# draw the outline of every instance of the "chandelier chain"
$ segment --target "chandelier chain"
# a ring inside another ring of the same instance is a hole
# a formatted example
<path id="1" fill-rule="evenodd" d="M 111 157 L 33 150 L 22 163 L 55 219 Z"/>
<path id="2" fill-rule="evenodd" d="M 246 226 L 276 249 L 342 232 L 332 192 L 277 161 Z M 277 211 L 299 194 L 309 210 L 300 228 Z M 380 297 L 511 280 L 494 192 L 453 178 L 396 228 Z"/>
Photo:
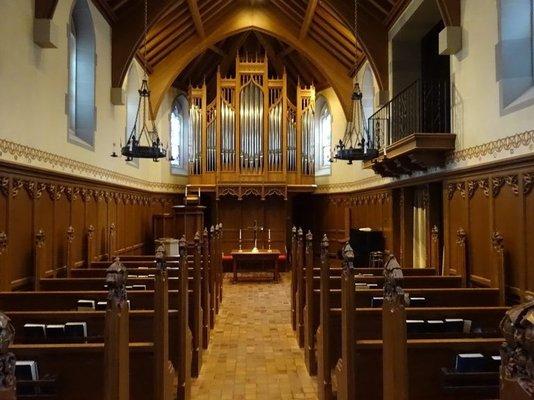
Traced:
<path id="1" fill-rule="evenodd" d="M 143 56 L 144 72 L 145 80 L 147 77 L 147 47 L 148 25 L 148 0 L 145 0 L 144 3 L 144 43 Z"/>
<path id="2" fill-rule="evenodd" d="M 354 63 L 355 70 L 356 70 L 358 62 L 358 11 L 358 0 L 354 0 L 354 30 L 355 46 Z"/>

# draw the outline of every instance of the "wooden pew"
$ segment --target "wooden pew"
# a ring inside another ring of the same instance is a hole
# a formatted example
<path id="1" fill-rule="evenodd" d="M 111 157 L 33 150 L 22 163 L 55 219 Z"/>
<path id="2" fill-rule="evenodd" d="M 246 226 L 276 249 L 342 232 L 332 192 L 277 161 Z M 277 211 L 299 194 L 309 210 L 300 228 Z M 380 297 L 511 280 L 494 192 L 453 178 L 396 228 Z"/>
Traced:
<path id="1" fill-rule="evenodd" d="M 328 239 L 324 236 L 321 246 L 321 263 L 322 269 L 321 290 L 314 289 L 314 294 L 319 295 L 319 302 L 317 306 L 320 311 L 319 324 L 316 335 L 318 366 L 319 395 L 322 400 L 332 398 L 333 394 L 332 389 L 331 372 L 336 366 L 342 350 L 340 333 L 342 329 L 341 313 L 342 303 L 342 292 L 338 289 L 331 289 L 330 284 L 332 280 L 329 274 L 328 251 Z M 499 306 L 499 290 L 490 288 L 412 288 L 405 291 L 413 297 L 426 297 L 426 303 L 425 308 L 434 307 L 460 307 L 466 305 L 473 307 Z M 370 309 L 372 297 L 383 296 L 382 290 L 372 289 L 358 289 L 353 291 L 353 307 L 358 314 L 364 309 Z M 366 314 L 373 313 L 378 320 L 377 311 L 368 310 Z M 354 289 L 354 282 L 361 277 L 354 275 L 352 280 Z M 312 303 L 317 304 L 316 300 Z"/>
<path id="2" fill-rule="evenodd" d="M 149 330 L 153 332 L 151 341 L 143 342 L 130 342 L 130 321 L 124 275 L 126 270 L 117 263 L 109 269 L 108 282 L 110 283 L 107 310 L 103 312 L 79 312 L 78 318 L 92 317 L 90 329 L 94 329 L 94 317 L 98 317 L 100 324 L 100 343 L 70 343 L 18 344 L 12 347 L 19 360 L 29 359 L 37 361 L 40 372 L 57 375 L 58 399 L 93 399 L 98 398 L 124 400 L 139 399 L 170 400 L 174 398 L 173 388 L 174 368 L 169 359 L 168 291 L 165 270 L 159 270 L 156 279 L 155 306 L 151 316 L 153 320 Z M 188 394 L 182 392 L 181 377 L 184 373 L 178 372 L 178 399 L 188 398 Z M 19 313 L 12 314 L 15 318 L 36 317 L 35 312 Z M 178 365 L 187 360 L 186 350 L 184 346 Z M 59 312 L 51 318 L 73 317 Z M 182 299 L 187 303 L 187 295 Z"/>
<path id="3" fill-rule="evenodd" d="M 405 308 L 403 295 L 396 286 L 400 281 L 384 286 L 384 304 L 380 314 L 369 310 L 362 311 L 354 307 L 357 291 L 352 290 L 355 280 L 354 270 L 347 268 L 343 274 L 341 333 L 342 331 L 341 359 L 337 364 L 336 373 L 338 385 L 338 399 L 389 399 L 393 400 L 438 398 L 443 399 L 488 399 L 497 388 L 481 386 L 475 389 L 462 387 L 445 387 L 440 383 L 451 376 L 460 377 L 465 380 L 472 379 L 474 375 L 461 375 L 449 373 L 454 369 L 455 355 L 464 352 L 479 352 L 493 355 L 497 354 L 501 341 L 500 334 L 495 326 L 506 310 L 502 307 L 494 307 L 490 310 L 451 308 L 415 309 Z M 408 316 L 427 317 L 471 317 L 483 321 L 482 325 L 490 328 L 485 333 L 478 335 L 450 337 L 441 333 L 407 335 L 406 320 Z M 373 337 L 372 327 L 364 326 L 373 313 L 375 317 Z M 488 373 L 478 373 L 477 377 L 487 378 Z M 382 330 L 376 329 L 380 319 Z"/>

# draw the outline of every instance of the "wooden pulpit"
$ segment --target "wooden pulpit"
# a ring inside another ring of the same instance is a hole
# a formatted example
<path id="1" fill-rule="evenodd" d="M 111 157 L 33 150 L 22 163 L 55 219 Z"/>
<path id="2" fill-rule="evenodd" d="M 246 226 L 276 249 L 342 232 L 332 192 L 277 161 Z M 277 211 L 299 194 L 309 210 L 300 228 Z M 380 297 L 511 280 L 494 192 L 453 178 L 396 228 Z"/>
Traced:
<path id="1" fill-rule="evenodd" d="M 202 232 L 204 228 L 204 214 L 206 207 L 201 205 L 177 205 L 173 207 L 174 215 L 175 238 L 183 237 L 183 234 L 188 242 L 192 242 L 196 232 Z"/>

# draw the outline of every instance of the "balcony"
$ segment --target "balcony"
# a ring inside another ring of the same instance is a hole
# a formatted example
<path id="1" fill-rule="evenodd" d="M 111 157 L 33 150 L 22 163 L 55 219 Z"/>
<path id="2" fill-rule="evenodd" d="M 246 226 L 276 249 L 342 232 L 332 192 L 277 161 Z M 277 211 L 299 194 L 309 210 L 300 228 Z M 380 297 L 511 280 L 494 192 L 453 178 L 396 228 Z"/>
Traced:
<path id="1" fill-rule="evenodd" d="M 384 177 L 397 177 L 417 171 L 424 171 L 431 167 L 440 166 L 444 164 L 448 152 L 454 150 L 456 135 L 451 133 L 450 82 L 446 80 L 440 81 L 432 80 L 430 81 L 416 81 L 401 92 L 369 118 L 369 135 L 371 139 L 370 145 L 378 150 L 378 157 L 364 162 L 364 168 L 371 168 L 378 174 Z"/>

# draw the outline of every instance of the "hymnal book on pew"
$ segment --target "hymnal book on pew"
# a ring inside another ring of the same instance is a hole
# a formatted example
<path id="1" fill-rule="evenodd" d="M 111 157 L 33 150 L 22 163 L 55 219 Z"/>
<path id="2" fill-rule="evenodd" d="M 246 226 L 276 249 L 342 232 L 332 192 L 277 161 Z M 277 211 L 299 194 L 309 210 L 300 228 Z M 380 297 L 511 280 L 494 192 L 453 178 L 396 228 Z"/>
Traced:
<path id="1" fill-rule="evenodd" d="M 367 288 L 370 289 L 374 289 L 378 288 L 378 284 L 377 284 L 371 283 L 373 284 L 366 284 Z"/>
<path id="2" fill-rule="evenodd" d="M 36 361 L 30 360 L 28 361 L 16 361 L 15 370 L 15 374 L 16 380 L 20 382 L 25 381 L 35 381 L 39 379 L 38 369 Z M 40 389 L 36 387 L 24 387 L 20 385 L 17 388 L 17 395 L 36 395 L 40 394 Z"/>
<path id="3" fill-rule="evenodd" d="M 85 322 L 67 322 L 65 325 L 65 335 L 70 338 L 87 338 L 87 323 Z"/>
<path id="4" fill-rule="evenodd" d="M 426 298 L 424 297 L 410 297 L 410 307 L 424 307 L 426 304 Z"/>
<path id="5" fill-rule="evenodd" d="M 93 300 L 78 300 L 77 303 L 77 310 L 80 311 L 90 311 L 95 310 L 95 301 Z"/>
<path id="6" fill-rule="evenodd" d="M 488 367 L 488 361 L 484 355 L 479 353 L 463 353 L 456 356 L 455 368 L 457 372 L 482 372 L 487 371 Z"/>
<path id="7" fill-rule="evenodd" d="M 100 310 L 100 311 L 108 309 L 107 308 L 107 301 L 98 301 L 96 304 L 96 310 Z"/>
<path id="8" fill-rule="evenodd" d="M 464 319 L 445 319 L 445 331 L 449 333 L 463 333 L 464 331 Z"/>
<path id="9" fill-rule="evenodd" d="M 53 340 L 57 340 L 64 339 L 65 337 L 65 325 L 59 324 L 49 324 L 51 325 L 46 325 L 46 334 L 48 339 Z"/>
<path id="10" fill-rule="evenodd" d="M 24 324 L 24 332 L 26 339 L 36 340 L 39 339 L 46 339 L 46 328 L 45 324 L 44 324 L 25 323 L 27 324 Z"/>
<path id="11" fill-rule="evenodd" d="M 136 285 L 134 285 L 136 284 L 132 285 L 132 289 L 135 290 L 147 290 L 147 286 L 145 285 L 138 285 L 140 284 Z"/>
<path id="12" fill-rule="evenodd" d="M 437 333 L 444 332 L 445 328 L 445 324 L 443 320 L 427 320 L 426 323 L 426 331 L 430 333 Z"/>
<path id="13" fill-rule="evenodd" d="M 376 307 L 382 307 L 383 303 L 383 297 L 380 297 L 376 296 L 378 297 L 373 297 L 371 301 L 371 307 L 375 308 Z"/>
<path id="14" fill-rule="evenodd" d="M 494 355 L 490 357 L 490 366 L 491 370 L 496 372 L 500 370 L 499 369 L 501 364 L 501 356 L 499 355 Z"/>
<path id="15" fill-rule="evenodd" d="M 407 332 L 408 334 L 413 333 L 423 333 L 424 331 L 425 325 L 425 321 L 423 320 L 406 320 Z"/>

